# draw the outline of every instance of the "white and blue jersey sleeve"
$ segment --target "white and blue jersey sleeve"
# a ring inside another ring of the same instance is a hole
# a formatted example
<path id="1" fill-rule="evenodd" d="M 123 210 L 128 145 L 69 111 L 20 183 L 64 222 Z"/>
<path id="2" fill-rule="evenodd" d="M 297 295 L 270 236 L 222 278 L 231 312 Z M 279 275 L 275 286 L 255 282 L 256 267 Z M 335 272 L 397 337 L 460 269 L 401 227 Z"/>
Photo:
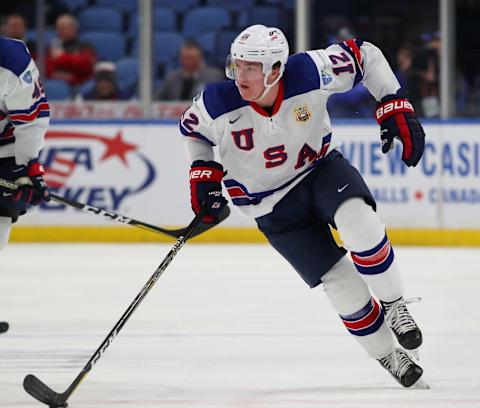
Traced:
<path id="1" fill-rule="evenodd" d="M 185 111 L 180 120 L 179 125 L 181 134 L 187 138 L 193 138 L 207 143 L 211 146 L 215 146 L 217 138 L 214 131 L 214 123 L 205 106 L 204 99 L 204 90 L 194 98 L 191 106 Z"/>
<path id="2" fill-rule="evenodd" d="M 213 160 L 213 146 L 219 146 L 223 137 L 225 128 L 228 124 L 226 115 L 248 105 L 248 103 L 242 100 L 239 95 L 235 84 L 232 80 L 209 85 L 193 99 L 193 103 L 184 113 L 181 118 L 179 123 L 180 131 L 184 138 L 185 146 L 191 160 Z"/>
<path id="3" fill-rule="evenodd" d="M 39 76 L 39 71 L 31 57 L 25 44 L 21 41 L 0 37 L 0 157 L 10 157 L 14 156 L 17 164 L 27 164 L 30 160 L 38 157 L 39 152 L 44 144 L 44 136 L 49 124 L 50 109 Z"/>
<path id="4" fill-rule="evenodd" d="M 338 93 L 347 92 L 360 82 L 365 86 L 376 100 L 379 101 L 385 96 L 389 94 L 394 94 L 400 89 L 400 85 L 383 54 L 380 49 L 371 43 L 355 39 L 351 39 L 338 44 L 334 44 L 324 50 L 314 50 L 306 52 L 316 64 L 321 80 L 321 86 L 322 90 L 332 93 Z"/>

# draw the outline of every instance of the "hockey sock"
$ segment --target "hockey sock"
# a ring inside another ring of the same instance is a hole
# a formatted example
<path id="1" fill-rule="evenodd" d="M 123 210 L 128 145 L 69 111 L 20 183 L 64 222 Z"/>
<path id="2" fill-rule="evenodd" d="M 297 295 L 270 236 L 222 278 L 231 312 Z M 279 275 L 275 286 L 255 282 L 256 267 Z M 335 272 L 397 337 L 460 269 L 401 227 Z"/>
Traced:
<path id="1" fill-rule="evenodd" d="M 385 321 L 383 312 L 379 304 L 372 298 L 368 287 L 356 271 L 352 263 L 347 257 L 343 257 L 331 270 L 322 277 L 324 290 L 333 306 L 339 315 L 348 330 L 372 358 L 379 359 L 392 352 L 395 346 L 393 336 Z"/>
<path id="2" fill-rule="evenodd" d="M 393 249 L 386 235 L 385 228 L 376 212 L 360 198 L 354 198 L 347 201 L 340 206 L 335 215 L 335 222 L 341 238 L 346 248 L 350 250 L 355 266 L 362 277 L 375 294 L 383 301 L 389 302 L 400 298 L 404 292 L 404 286 L 398 268 Z"/>
<path id="3" fill-rule="evenodd" d="M 7 245 L 9 238 L 11 226 L 11 218 L 7 217 L 0 217 L 0 250 L 2 250 Z"/>

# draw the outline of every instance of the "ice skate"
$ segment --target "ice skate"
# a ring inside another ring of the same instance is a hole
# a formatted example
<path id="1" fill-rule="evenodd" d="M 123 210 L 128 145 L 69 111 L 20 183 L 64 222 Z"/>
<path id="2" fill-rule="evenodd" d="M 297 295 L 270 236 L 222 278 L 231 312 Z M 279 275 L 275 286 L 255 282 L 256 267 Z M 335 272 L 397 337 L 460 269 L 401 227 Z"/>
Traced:
<path id="1" fill-rule="evenodd" d="M 393 352 L 382 358 L 377 360 L 403 387 L 410 387 L 418 382 L 423 373 L 423 369 L 414 362 L 407 353 L 399 348 L 396 348 Z"/>
<path id="2" fill-rule="evenodd" d="M 386 318 L 387 323 L 394 333 L 400 345 L 407 350 L 413 350 L 418 348 L 423 343 L 422 334 L 420 330 L 407 309 L 406 304 L 417 301 L 421 298 L 405 299 L 401 298 L 393 302 L 381 302 Z"/>

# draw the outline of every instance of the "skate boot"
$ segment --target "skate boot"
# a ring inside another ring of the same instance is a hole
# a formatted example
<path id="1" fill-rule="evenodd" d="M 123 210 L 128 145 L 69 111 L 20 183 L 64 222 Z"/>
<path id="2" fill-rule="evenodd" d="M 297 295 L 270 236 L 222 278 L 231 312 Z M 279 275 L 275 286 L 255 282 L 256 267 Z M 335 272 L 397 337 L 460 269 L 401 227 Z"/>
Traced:
<path id="1" fill-rule="evenodd" d="M 401 298 L 392 302 L 381 302 L 386 318 L 387 323 L 394 333 L 400 345 L 407 350 L 413 350 L 418 348 L 423 343 L 422 334 L 420 330 L 407 309 L 406 304 L 420 300 L 420 298 L 408 299 Z"/>
<path id="2" fill-rule="evenodd" d="M 423 369 L 413 362 L 413 361 L 407 353 L 399 348 L 396 348 L 393 352 L 382 358 L 377 360 L 403 387 L 410 387 L 418 382 L 423 373 Z"/>

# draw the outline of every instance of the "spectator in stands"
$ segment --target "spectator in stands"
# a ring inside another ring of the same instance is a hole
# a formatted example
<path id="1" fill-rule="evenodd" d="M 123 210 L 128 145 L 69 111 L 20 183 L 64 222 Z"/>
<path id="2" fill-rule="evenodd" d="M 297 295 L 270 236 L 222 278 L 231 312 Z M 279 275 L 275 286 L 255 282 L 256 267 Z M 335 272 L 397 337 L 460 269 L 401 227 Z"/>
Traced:
<path id="1" fill-rule="evenodd" d="M 410 78 L 412 74 L 412 66 L 413 58 L 412 51 L 410 47 L 406 45 L 399 47 L 397 54 L 397 69 L 394 71 L 396 76 L 399 81 L 402 88 L 406 88 L 410 83 Z"/>
<path id="2" fill-rule="evenodd" d="M 11 14 L 6 17 L 3 29 L 4 36 L 25 41 L 26 29 L 26 22 L 22 15 L 16 14 Z"/>
<path id="3" fill-rule="evenodd" d="M 437 31 L 433 33 L 426 33 L 422 35 L 423 44 L 420 50 L 414 55 L 413 62 L 413 70 L 418 78 L 421 98 L 420 112 L 417 108 L 417 116 L 434 117 L 438 117 L 440 112 L 439 103 L 439 57 L 441 45 L 440 35 Z"/>
<path id="4" fill-rule="evenodd" d="M 404 44 L 398 49 L 396 58 L 397 62 L 397 67 L 394 72 L 400 84 L 404 90 L 406 95 L 413 105 L 417 107 L 417 116 L 424 116 L 422 106 L 422 97 L 421 86 L 422 80 L 418 72 L 414 68 L 413 62 L 414 58 L 414 52 L 412 46 L 408 44 Z"/>
<path id="5" fill-rule="evenodd" d="M 163 83 L 158 95 L 158 99 L 163 100 L 190 100 L 199 92 L 205 88 L 208 83 L 220 81 L 225 79 L 224 74 L 218 69 L 205 64 L 202 50 L 198 44 L 192 40 L 187 40 L 182 46 L 180 50 L 180 68 L 169 73 Z"/>
<path id="6" fill-rule="evenodd" d="M 95 65 L 94 72 L 94 84 L 92 89 L 82 94 L 84 100 L 100 100 L 104 101 L 109 100 L 127 100 L 132 96 L 125 90 L 121 89 L 118 85 L 116 74 L 116 66 L 111 62 L 100 62 Z"/>
<path id="7" fill-rule="evenodd" d="M 78 35 L 78 22 L 71 14 L 65 14 L 58 17 L 56 24 L 57 37 L 50 46 L 46 61 L 47 77 L 55 79 L 63 79 L 71 85 L 78 85 L 83 83 L 92 77 L 93 71 L 93 67 L 96 61 L 96 55 L 92 46 L 79 40 Z"/>
<path id="8" fill-rule="evenodd" d="M 27 45 L 32 56 L 36 51 L 36 44 L 32 41 L 27 41 L 26 35 L 27 27 L 25 18 L 19 14 L 9 14 L 6 19 L 3 28 L 3 35 L 7 37 L 16 39 L 24 41 Z"/>

